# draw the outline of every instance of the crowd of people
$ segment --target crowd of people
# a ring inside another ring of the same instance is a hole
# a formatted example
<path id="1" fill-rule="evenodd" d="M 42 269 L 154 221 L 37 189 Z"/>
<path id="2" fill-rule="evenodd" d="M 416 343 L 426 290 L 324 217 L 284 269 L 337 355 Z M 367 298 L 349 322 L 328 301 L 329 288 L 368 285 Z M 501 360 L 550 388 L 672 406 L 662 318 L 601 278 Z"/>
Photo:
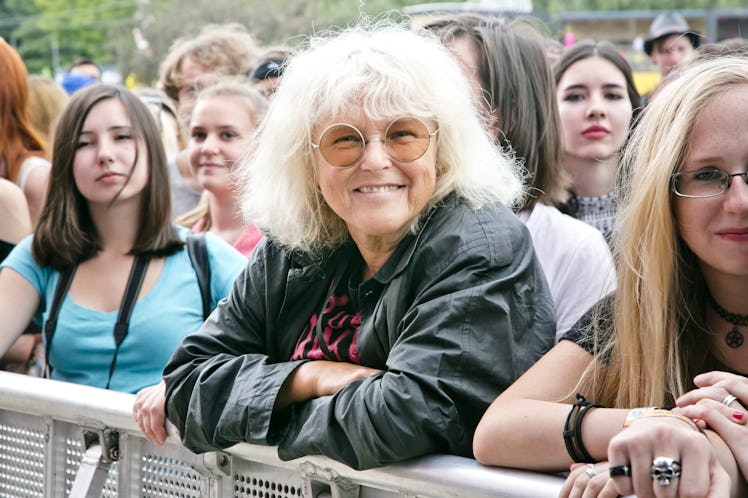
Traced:
<path id="1" fill-rule="evenodd" d="M 643 47 L 663 76 L 654 91 L 640 96 L 627 58 L 608 40 L 581 40 L 557 53 L 532 22 L 459 13 L 419 27 L 379 20 L 315 35 L 297 47 L 263 47 L 240 25 L 208 26 L 195 37 L 178 39 L 164 58 L 155 87 L 133 89 L 99 82 L 102 69 L 87 58 L 70 65 L 69 87 L 27 73 L 20 55 L 0 38 L 0 320 L 0 365 L 7 370 L 135 394 L 132 414 L 147 438 L 162 445 L 173 422 L 185 446 L 200 453 L 244 442 L 276 446 L 282 460 L 321 454 L 361 470 L 436 452 L 472 457 L 487 465 L 564 474 L 563 497 L 744 496 L 748 493 L 748 344 L 748 139 L 748 42 L 738 39 L 707 44 L 677 12 L 665 12 L 653 21 Z"/>

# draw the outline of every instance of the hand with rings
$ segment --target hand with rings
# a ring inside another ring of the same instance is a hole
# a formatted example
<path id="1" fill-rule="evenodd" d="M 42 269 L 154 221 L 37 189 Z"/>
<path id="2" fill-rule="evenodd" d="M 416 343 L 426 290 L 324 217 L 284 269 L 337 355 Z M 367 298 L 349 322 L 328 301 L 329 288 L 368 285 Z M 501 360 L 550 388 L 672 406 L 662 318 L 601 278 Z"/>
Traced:
<path id="1" fill-rule="evenodd" d="M 688 497 L 707 497 L 712 498 L 729 496 L 731 483 L 727 473 L 722 467 L 708 438 L 687 421 L 671 416 L 642 417 L 612 438 L 608 447 L 609 475 L 617 495 L 635 495 L 639 498 Z"/>
<path id="2" fill-rule="evenodd" d="M 608 466 L 606 462 L 601 462 L 596 464 L 575 463 L 571 467 L 569 475 L 563 485 L 559 494 L 560 498 L 586 498 L 590 497 L 607 498 L 616 498 L 618 494 L 614 483 L 610 478 L 608 474 Z"/>
<path id="3" fill-rule="evenodd" d="M 676 401 L 679 407 L 679 412 L 690 418 L 702 419 L 709 429 L 717 433 L 730 449 L 744 478 L 748 480 L 748 419 L 748 415 L 744 407 L 748 402 L 748 379 L 744 377 L 725 372 L 711 372 L 697 376 L 694 381 L 698 388 L 682 396 Z"/>
<path id="4" fill-rule="evenodd" d="M 679 397 L 676 401 L 678 408 L 696 404 L 703 400 L 711 400 L 724 405 L 729 408 L 745 412 L 748 405 L 748 378 L 727 372 L 715 371 L 705 373 L 694 377 L 694 383 L 697 388 Z"/>

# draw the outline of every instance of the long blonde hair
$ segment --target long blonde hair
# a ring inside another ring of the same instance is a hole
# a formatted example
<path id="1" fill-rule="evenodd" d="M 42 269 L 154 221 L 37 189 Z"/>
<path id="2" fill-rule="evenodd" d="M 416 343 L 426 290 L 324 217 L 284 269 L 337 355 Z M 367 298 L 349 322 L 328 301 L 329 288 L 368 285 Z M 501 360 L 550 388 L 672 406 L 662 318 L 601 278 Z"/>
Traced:
<path id="1" fill-rule="evenodd" d="M 696 257 L 680 237 L 672 207 L 671 176 L 678 171 L 687 153 L 693 128 L 701 112 L 719 95 L 735 86 L 748 84 L 748 58 L 725 57 L 689 66 L 650 103 L 623 154 L 621 169 L 624 189 L 613 240 L 618 276 L 618 287 L 613 303 L 613 334 L 599 338 L 598 356 L 610 362 L 602 375 L 593 365 L 585 376 L 595 386 L 596 400 L 608 406 L 623 407 L 672 404 L 673 400 L 692 387 L 692 378 L 714 360 L 710 353 L 704 315 L 707 291 Z"/>

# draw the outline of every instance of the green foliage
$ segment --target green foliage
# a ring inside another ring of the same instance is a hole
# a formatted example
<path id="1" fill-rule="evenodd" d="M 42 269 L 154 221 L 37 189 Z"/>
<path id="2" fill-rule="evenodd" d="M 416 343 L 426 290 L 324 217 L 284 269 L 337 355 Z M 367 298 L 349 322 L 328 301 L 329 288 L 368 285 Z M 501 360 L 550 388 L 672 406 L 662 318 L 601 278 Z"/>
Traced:
<path id="1" fill-rule="evenodd" d="M 16 41 L 19 52 L 25 60 L 30 72 L 39 72 L 46 68 L 57 66 L 65 67 L 78 58 L 83 57 L 91 58 L 100 64 L 117 64 L 119 47 L 123 36 L 127 35 L 132 26 L 135 4 L 133 0 L 32 0 L 5 0 L 6 6 L 18 7 L 17 13 L 26 8 L 19 17 L 20 21 L 9 37 Z"/>
<path id="2" fill-rule="evenodd" d="M 411 5 L 425 3 L 421 0 L 75 0 L 0 0 L 0 34 L 17 47 L 32 73 L 67 67 L 75 59 L 86 55 L 100 64 L 117 67 L 123 74 L 134 74 L 139 82 L 147 84 L 156 80 L 159 64 L 175 40 L 180 37 L 191 37 L 197 34 L 202 26 L 212 23 L 236 22 L 248 26 L 261 44 L 294 46 L 308 34 L 353 23 L 363 15 L 376 16 Z M 571 11 L 608 10 L 653 10 L 742 6 L 746 0 L 611 0 L 533 0 L 535 12 L 552 21 L 559 14 Z M 148 43 L 148 47 L 137 48 L 133 34 L 136 28 Z"/>

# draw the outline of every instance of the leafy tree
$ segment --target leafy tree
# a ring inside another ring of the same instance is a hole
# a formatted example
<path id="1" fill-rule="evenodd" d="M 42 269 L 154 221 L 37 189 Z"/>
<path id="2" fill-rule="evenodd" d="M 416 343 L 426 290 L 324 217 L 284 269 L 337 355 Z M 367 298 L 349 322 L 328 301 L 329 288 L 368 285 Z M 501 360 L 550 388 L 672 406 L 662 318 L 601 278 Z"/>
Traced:
<path id="1" fill-rule="evenodd" d="M 122 51 L 121 42 L 123 34 L 128 33 L 132 25 L 135 6 L 132 0 L 36 0 L 32 2 L 21 0 L 6 0 L 6 5 L 12 1 L 20 5 L 25 4 L 27 9 L 32 5 L 34 10 L 25 14 L 11 36 L 18 41 L 18 49 L 31 72 L 36 72 L 45 67 L 66 66 L 79 57 L 88 57 L 101 64 L 119 64 Z"/>
<path id="2" fill-rule="evenodd" d="M 309 34 L 335 26 L 344 26 L 356 21 L 361 14 L 376 15 L 387 10 L 395 10 L 409 4 L 420 3 L 416 0 L 373 0 L 362 2 L 363 6 L 349 0 L 288 0 L 281 2 L 271 2 L 267 0 L 211 0 L 208 6 L 204 0 L 152 0 L 140 8 L 137 15 L 137 28 L 148 43 L 148 51 L 137 51 L 132 45 L 122 70 L 126 73 L 136 73 L 141 82 L 152 82 L 158 78 L 158 65 L 176 39 L 195 36 L 205 24 L 236 22 L 247 26 L 262 45 L 279 45 L 294 46 Z"/>
<path id="3" fill-rule="evenodd" d="M 344 26 L 356 21 L 362 14 L 373 16 L 423 2 L 424 0 L 112 0 L 0 0 L 0 34 L 18 48 L 31 72 L 39 72 L 44 68 L 65 67 L 78 57 L 87 56 L 101 64 L 115 66 L 124 74 L 134 74 L 139 82 L 148 84 L 156 80 L 159 64 L 176 38 L 196 36 L 202 26 L 212 23 L 237 22 L 247 26 L 262 45 L 295 45 L 307 35 L 334 26 Z M 552 25 L 559 14 L 572 11 L 620 10 L 703 9 L 717 7 L 743 6 L 743 0 L 534 0 L 535 13 Z"/>

